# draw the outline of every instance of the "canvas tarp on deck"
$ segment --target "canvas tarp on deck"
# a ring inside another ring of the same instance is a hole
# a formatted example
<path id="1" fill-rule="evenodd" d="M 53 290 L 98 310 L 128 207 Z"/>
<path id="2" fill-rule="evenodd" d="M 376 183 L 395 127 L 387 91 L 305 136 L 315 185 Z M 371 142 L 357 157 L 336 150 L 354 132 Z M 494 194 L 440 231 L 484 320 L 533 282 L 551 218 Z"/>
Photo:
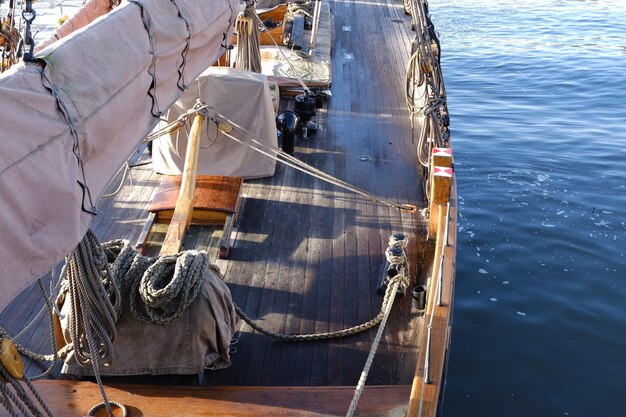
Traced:
<path id="1" fill-rule="evenodd" d="M 228 68 L 213 67 L 206 70 L 171 108 L 165 120 L 172 122 L 193 107 L 198 99 L 210 106 L 220 114 L 247 130 L 259 141 L 270 146 L 277 147 L 277 134 L 273 104 L 267 77 L 260 74 Z M 207 123 L 203 131 L 200 152 L 198 158 L 198 173 L 208 175 L 233 176 L 248 178 L 258 178 L 274 175 L 275 160 L 265 156 L 244 145 L 238 143 L 217 133 L 217 126 L 213 123 Z M 175 175 L 182 174 L 188 139 L 188 130 L 180 129 L 153 142 L 153 163 L 155 171 L 162 174 Z"/>
<path id="2" fill-rule="evenodd" d="M 0 76 L 0 209 L 0 311 L 21 290 L 48 271 L 80 241 L 95 216 L 81 209 L 91 209 L 121 165 L 158 121 L 158 117 L 182 94 L 184 88 L 224 52 L 223 43 L 231 39 L 238 3 L 233 0 L 134 0 L 122 4 L 105 16 L 38 53 L 45 65 L 34 64 L 18 65 Z M 91 197 L 83 192 L 88 189 Z"/>

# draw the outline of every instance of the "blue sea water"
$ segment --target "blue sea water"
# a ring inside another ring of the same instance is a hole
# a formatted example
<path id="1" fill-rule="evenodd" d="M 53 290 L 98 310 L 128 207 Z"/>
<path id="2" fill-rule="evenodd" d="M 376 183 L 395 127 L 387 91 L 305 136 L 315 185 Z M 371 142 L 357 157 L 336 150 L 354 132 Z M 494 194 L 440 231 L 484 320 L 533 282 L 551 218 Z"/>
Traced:
<path id="1" fill-rule="evenodd" d="M 431 13 L 442 41 L 443 69 L 447 87 L 460 200 L 459 248 L 452 341 L 443 412 L 445 417 L 584 416 L 626 416 L 626 132 L 626 0 L 431 0 Z"/>

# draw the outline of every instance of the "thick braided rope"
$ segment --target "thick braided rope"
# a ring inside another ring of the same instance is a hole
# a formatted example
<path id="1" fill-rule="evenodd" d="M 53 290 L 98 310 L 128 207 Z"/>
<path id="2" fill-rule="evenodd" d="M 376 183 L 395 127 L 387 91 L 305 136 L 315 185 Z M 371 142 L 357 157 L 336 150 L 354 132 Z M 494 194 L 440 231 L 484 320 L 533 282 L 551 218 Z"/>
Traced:
<path id="1" fill-rule="evenodd" d="M 109 263 L 112 279 L 116 282 L 123 297 L 129 296 L 131 312 L 139 321 L 156 324 L 166 324 L 179 318 L 182 314 L 196 298 L 209 271 L 219 274 L 219 269 L 209 262 L 208 254 L 204 251 L 190 250 L 171 256 L 152 258 L 144 256 L 138 253 L 127 240 L 115 240 L 101 244 Z"/>
<path id="2" fill-rule="evenodd" d="M 21 354 L 30 358 L 34 360 L 45 362 L 50 362 L 54 360 L 55 355 L 53 354 L 46 355 L 34 352 L 30 350 L 14 340 L 12 337 L 4 328 L 0 327 L 0 338 L 5 338 L 11 340 Z M 73 344 L 69 344 L 64 347 L 57 352 L 57 356 L 61 358 L 65 357 L 73 348 Z"/>
<path id="3" fill-rule="evenodd" d="M 398 233 L 390 236 L 388 243 L 388 247 L 398 247 L 404 249 L 402 250 L 406 250 L 407 246 L 408 246 L 409 240 L 404 234 Z"/>
<path id="4" fill-rule="evenodd" d="M 240 307 L 233 303 L 237 314 L 249 325 L 258 332 L 264 335 L 281 340 L 294 342 L 322 340 L 343 337 L 360 333 L 370 329 L 381 323 L 385 316 L 384 312 L 393 301 L 395 294 L 392 290 L 392 285 L 388 285 L 382 303 L 380 313 L 369 321 L 353 327 L 332 332 L 317 333 L 311 334 L 300 334 L 290 335 L 272 332 L 255 323 L 250 317 L 246 315 Z M 398 281 L 406 288 L 409 284 L 409 280 L 403 274 L 399 274 L 391 279 L 390 283 Z"/>
<path id="5" fill-rule="evenodd" d="M 409 281 L 404 275 L 399 274 L 391 279 L 388 287 L 388 291 L 390 294 L 390 298 L 389 302 L 381 312 L 383 312 L 383 318 L 381 322 L 369 353 L 363 370 L 360 377 L 352 400 L 346 415 L 346 417 L 353 417 L 364 388 L 365 384 L 367 378 L 385 328 L 396 295 L 399 288 L 404 285 L 408 287 Z"/>
<path id="6" fill-rule="evenodd" d="M 396 248 L 390 247 L 385 251 L 385 255 L 388 262 L 392 265 L 405 265 L 407 261 L 406 253 L 403 251 L 399 251 L 397 255 L 392 252 Z"/>
<path id="7" fill-rule="evenodd" d="M 43 284 L 43 280 L 39 279 L 38 284 L 44 300 L 44 305 L 37 315 L 25 328 L 21 330 L 19 334 L 13 337 L 4 329 L 0 326 L 0 338 L 4 338 L 11 340 L 21 354 L 35 360 L 43 362 L 51 362 L 48 368 L 40 375 L 31 378 L 31 380 L 41 379 L 51 372 L 55 365 L 59 357 L 62 357 L 68 353 L 66 347 L 57 353 L 56 340 L 54 336 L 53 307 L 53 300 L 55 299 L 59 289 L 61 280 L 55 285 L 51 285 L 50 295 L 46 294 Z M 40 321 L 46 311 L 48 312 L 50 337 L 53 353 L 48 355 L 36 353 L 30 350 L 16 341 L 25 334 L 27 334 Z"/>
<path id="8" fill-rule="evenodd" d="M 140 320 L 158 324 L 164 324 L 174 320 L 181 316 L 184 311 L 195 299 L 199 292 L 209 264 L 208 254 L 204 251 L 191 250 L 182 252 L 177 255 L 160 257 L 147 269 L 139 281 L 139 293 L 146 311 L 145 315 L 136 310 Z"/>

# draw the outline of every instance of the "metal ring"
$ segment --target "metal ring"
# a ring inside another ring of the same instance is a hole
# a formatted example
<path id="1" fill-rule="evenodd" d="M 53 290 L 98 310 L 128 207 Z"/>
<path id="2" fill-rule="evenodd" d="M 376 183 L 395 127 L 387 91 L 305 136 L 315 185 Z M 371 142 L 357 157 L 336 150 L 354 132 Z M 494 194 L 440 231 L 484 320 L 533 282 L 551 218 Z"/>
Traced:
<path id="1" fill-rule="evenodd" d="M 122 417 L 127 417 L 128 415 L 128 411 L 126 407 L 122 403 L 115 401 L 108 401 L 108 402 L 110 406 L 114 406 L 122 410 Z M 97 404 L 90 409 L 87 413 L 87 417 L 93 417 L 95 412 L 99 410 L 99 409 L 106 408 L 106 404 L 103 402 Z"/>
<path id="2" fill-rule="evenodd" d="M 30 12 L 28 12 L 25 10 L 23 10 L 21 14 L 23 19 L 28 23 L 32 23 L 34 20 L 36 16 L 36 12 L 33 8 Z M 29 19 L 25 16 L 27 15 L 29 14 L 31 15 Z"/>

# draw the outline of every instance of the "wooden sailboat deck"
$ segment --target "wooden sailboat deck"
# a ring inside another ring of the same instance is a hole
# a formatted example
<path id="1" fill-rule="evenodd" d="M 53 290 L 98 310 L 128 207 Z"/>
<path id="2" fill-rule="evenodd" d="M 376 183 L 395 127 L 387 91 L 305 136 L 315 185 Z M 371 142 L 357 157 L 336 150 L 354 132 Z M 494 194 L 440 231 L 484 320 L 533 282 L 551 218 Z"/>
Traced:
<path id="1" fill-rule="evenodd" d="M 403 232 L 411 238 L 409 257 L 412 262 L 412 279 L 424 269 L 415 263 L 423 254 L 423 236 L 415 237 L 423 228 L 419 214 L 402 213 L 354 195 L 287 167 L 278 164 L 274 177 L 244 182 L 243 199 L 229 260 L 218 261 L 235 301 L 249 316 L 271 331 L 290 334 L 333 331 L 365 322 L 378 314 L 382 297 L 376 294 L 388 238 L 392 233 Z M 410 18 L 404 15 L 402 3 L 389 0 L 367 1 L 336 1 L 330 1 L 333 17 L 333 72 L 332 95 L 319 115 L 319 131 L 305 140 L 297 139 L 295 155 L 305 162 L 361 188 L 393 201 L 421 205 L 422 199 L 419 172 L 404 97 L 404 76 L 410 48 Z M 208 371 L 201 377 L 124 378 L 120 381 L 174 384 L 180 382 L 205 385 L 339 386 L 356 385 L 376 330 L 342 339 L 307 343 L 280 342 L 259 334 L 240 324 L 231 367 L 220 371 Z M 396 303 L 368 379 L 368 385 L 410 385 L 415 371 L 418 334 L 422 321 L 407 295 Z M 93 227 L 101 241 L 122 238 L 136 242 L 147 215 L 146 209 L 160 180 L 148 164 L 132 168 L 133 185 L 126 184 L 115 198 L 101 201 Z M 36 284 L 22 293 L 0 316 L 0 324 L 15 335 L 33 318 L 42 306 Z M 193 226 L 185 241 L 183 249 L 196 248 L 214 250 L 221 231 L 205 226 Z M 19 340 L 35 351 L 50 351 L 44 319 L 39 328 Z M 30 364 L 29 374 L 42 372 L 38 365 Z M 136 161 L 144 161 L 148 155 L 137 155 Z"/>

